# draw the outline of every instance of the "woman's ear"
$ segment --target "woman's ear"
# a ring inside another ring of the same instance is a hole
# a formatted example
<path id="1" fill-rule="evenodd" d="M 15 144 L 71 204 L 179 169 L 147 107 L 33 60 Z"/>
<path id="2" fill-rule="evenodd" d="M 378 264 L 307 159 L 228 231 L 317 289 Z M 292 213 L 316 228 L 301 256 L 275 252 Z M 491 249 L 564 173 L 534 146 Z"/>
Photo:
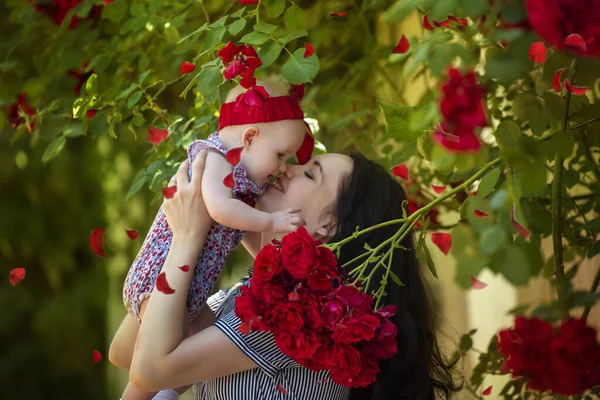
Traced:
<path id="1" fill-rule="evenodd" d="M 323 240 L 326 243 L 332 239 L 335 234 L 335 229 L 334 225 L 330 222 L 321 225 L 315 232 L 313 236 L 317 239 Z"/>
<path id="2" fill-rule="evenodd" d="M 242 142 L 245 148 L 246 148 L 250 147 L 253 142 L 257 139 L 259 135 L 259 131 L 257 127 L 252 126 L 245 129 L 242 135 Z"/>

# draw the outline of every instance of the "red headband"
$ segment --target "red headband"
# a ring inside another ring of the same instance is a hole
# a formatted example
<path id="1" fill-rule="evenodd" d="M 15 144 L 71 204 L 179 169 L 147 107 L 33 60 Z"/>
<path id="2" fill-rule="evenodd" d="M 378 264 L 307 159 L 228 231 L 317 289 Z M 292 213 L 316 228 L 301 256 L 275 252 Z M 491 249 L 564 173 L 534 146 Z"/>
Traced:
<path id="1" fill-rule="evenodd" d="M 262 86 L 256 86 L 239 95 L 236 99 L 236 102 L 225 103 L 220 107 L 219 125 L 219 129 L 229 126 L 241 125 L 255 123 L 265 123 L 286 120 L 304 120 L 304 114 L 300 106 L 297 98 L 292 96 L 282 96 L 270 97 Z M 302 144 L 296 154 L 299 164 L 306 164 L 311 157 L 314 147 L 314 139 L 310 127 L 305 123 L 307 131 Z"/>

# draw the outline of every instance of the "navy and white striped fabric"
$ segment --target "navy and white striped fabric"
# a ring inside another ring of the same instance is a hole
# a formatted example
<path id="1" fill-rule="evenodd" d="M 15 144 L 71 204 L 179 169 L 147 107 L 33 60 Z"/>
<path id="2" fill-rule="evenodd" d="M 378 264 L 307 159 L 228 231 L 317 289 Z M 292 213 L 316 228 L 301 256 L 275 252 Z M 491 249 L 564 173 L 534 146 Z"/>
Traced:
<path id="1" fill-rule="evenodd" d="M 239 349 L 257 364 L 258 368 L 200 383 L 194 386 L 195 400 L 331 400 L 347 400 L 349 395 L 349 389 L 332 381 L 328 376 L 328 371 L 314 372 L 301 366 L 280 351 L 274 341 L 273 334 L 269 332 L 252 332 L 246 335 L 239 332 L 238 328 L 242 321 L 234 313 L 235 297 L 240 293 L 239 286 L 233 288 L 229 292 L 222 290 L 209 298 L 206 303 L 215 313 L 217 320 L 215 324 Z"/>

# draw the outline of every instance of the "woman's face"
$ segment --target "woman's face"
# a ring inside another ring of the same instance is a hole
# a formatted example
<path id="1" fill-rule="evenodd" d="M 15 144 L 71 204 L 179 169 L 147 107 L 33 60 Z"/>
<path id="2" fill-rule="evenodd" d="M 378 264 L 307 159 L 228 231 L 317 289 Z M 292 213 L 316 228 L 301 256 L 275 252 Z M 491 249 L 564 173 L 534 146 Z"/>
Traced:
<path id="1" fill-rule="evenodd" d="M 281 180 L 283 192 L 270 185 L 267 191 L 258 200 L 259 209 L 266 212 L 273 212 L 294 207 L 302 208 L 300 215 L 305 221 L 307 231 L 314 236 L 316 232 L 323 236 L 322 228 L 330 222 L 328 215 L 324 215 L 323 211 L 332 205 L 336 199 L 342 180 L 352 172 L 353 164 L 351 157 L 339 154 L 332 153 L 315 156 L 306 165 L 289 165 Z"/>

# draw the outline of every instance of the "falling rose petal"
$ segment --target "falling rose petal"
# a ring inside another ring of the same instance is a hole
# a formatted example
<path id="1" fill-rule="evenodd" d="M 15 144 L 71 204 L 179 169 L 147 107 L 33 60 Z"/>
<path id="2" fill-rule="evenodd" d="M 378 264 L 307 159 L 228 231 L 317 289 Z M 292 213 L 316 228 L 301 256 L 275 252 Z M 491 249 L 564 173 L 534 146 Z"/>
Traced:
<path id="1" fill-rule="evenodd" d="M 183 265 L 178 268 L 184 272 L 189 272 L 190 268 L 190 266 L 188 265 Z"/>
<path id="2" fill-rule="evenodd" d="M 547 53 L 547 49 L 544 43 L 540 41 L 537 42 L 533 43 L 532 43 L 529 49 L 528 53 L 529 57 L 533 62 L 540 63 L 544 63 L 546 59 Z"/>
<path id="3" fill-rule="evenodd" d="M 409 172 L 407 167 L 405 164 L 401 164 L 392 168 L 391 172 L 394 175 L 401 178 L 401 179 L 409 181 L 410 177 Z"/>
<path id="4" fill-rule="evenodd" d="M 9 283 L 13 286 L 15 286 L 26 277 L 26 270 L 23 268 L 18 267 L 20 268 L 15 268 L 10 271 L 9 276 Z"/>
<path id="5" fill-rule="evenodd" d="M 338 12 L 334 12 L 330 13 L 330 16 L 335 17 L 345 17 L 347 16 L 347 12 L 344 10 L 345 11 Z"/>
<path id="6" fill-rule="evenodd" d="M 174 186 L 169 186 L 161 189 L 163 196 L 166 199 L 172 199 L 175 194 L 177 190 L 177 186 L 173 185 Z"/>
<path id="7" fill-rule="evenodd" d="M 125 229 L 126 231 L 127 236 L 132 240 L 136 240 L 139 236 L 139 233 L 135 230 L 131 230 Z"/>
<path id="8" fill-rule="evenodd" d="M 433 24 L 438 27 L 445 27 L 449 26 L 449 25 L 451 21 L 448 19 L 447 19 L 443 21 L 437 21 L 433 20 Z"/>
<path id="9" fill-rule="evenodd" d="M 562 68 L 558 70 L 557 70 L 554 75 L 552 81 L 552 87 L 557 91 L 562 91 L 562 87 L 561 78 L 562 72 L 566 70 L 568 68 Z"/>
<path id="10" fill-rule="evenodd" d="M 433 30 L 433 28 L 429 21 L 427 14 L 425 14 L 423 20 L 423 25 L 424 29 L 431 31 Z"/>
<path id="11" fill-rule="evenodd" d="M 511 211 L 512 227 L 523 237 L 527 239 L 528 238 L 529 238 L 531 234 L 521 223 L 517 221 L 515 214 L 515 210 L 514 205 Z"/>
<path id="12" fill-rule="evenodd" d="M 285 395 L 288 395 L 288 391 L 279 384 L 277 384 L 276 387 L 277 390 L 281 393 Z"/>
<path id="13" fill-rule="evenodd" d="M 305 45 L 305 49 L 304 58 L 307 58 L 313 55 L 315 52 L 314 46 L 309 43 L 306 43 Z"/>
<path id="14" fill-rule="evenodd" d="M 393 50 L 392 53 L 395 54 L 403 54 L 407 52 L 410 48 L 410 44 L 408 40 L 404 34 L 403 34 L 399 42 Z"/>
<path id="15" fill-rule="evenodd" d="M 86 115 L 89 120 L 93 119 L 97 112 L 97 110 L 88 110 L 87 112 L 86 110 Z"/>
<path id="16" fill-rule="evenodd" d="M 491 386 L 487 387 L 484 391 L 483 389 L 482 394 L 484 396 L 489 396 L 492 392 L 492 390 L 493 386 Z"/>
<path id="17" fill-rule="evenodd" d="M 468 26 L 468 22 L 467 18 L 456 17 L 452 15 L 450 15 L 449 14 L 448 19 L 458 23 L 459 24 L 464 26 Z"/>
<path id="18" fill-rule="evenodd" d="M 488 284 L 483 282 L 479 280 L 471 273 L 470 276 L 471 282 L 471 286 L 473 290 L 480 290 L 488 286 Z"/>
<path id="19" fill-rule="evenodd" d="M 149 130 L 148 136 L 148 140 L 152 143 L 156 145 L 160 144 L 163 141 L 169 136 L 169 131 L 165 129 L 161 129 L 156 127 L 150 127 Z"/>
<path id="20" fill-rule="evenodd" d="M 180 66 L 180 70 L 181 74 L 187 74 L 195 70 L 196 68 L 196 67 L 193 63 L 186 61 L 184 61 Z"/>
<path id="21" fill-rule="evenodd" d="M 228 188 L 233 189 L 235 185 L 235 181 L 234 179 L 233 172 L 229 174 L 223 179 L 223 184 Z"/>
<path id="22" fill-rule="evenodd" d="M 480 210 L 474 209 L 473 213 L 476 217 L 480 218 L 484 218 L 489 216 L 489 214 L 485 212 Z"/>
<path id="23" fill-rule="evenodd" d="M 156 286 L 157 290 L 164 293 L 165 294 L 171 294 L 175 293 L 175 290 L 170 287 L 165 272 L 161 272 L 158 276 L 156 280 Z"/>
<path id="24" fill-rule="evenodd" d="M 101 361 L 102 360 L 102 356 L 100 352 L 98 350 L 94 349 L 93 354 L 93 363 L 95 364 Z"/>
<path id="25" fill-rule="evenodd" d="M 440 186 L 432 184 L 431 183 L 431 187 L 433 191 L 437 194 L 439 194 L 443 193 L 446 189 L 446 187 L 444 186 Z"/>
<path id="26" fill-rule="evenodd" d="M 91 232 L 89 240 L 90 240 L 90 247 L 93 252 L 97 255 L 101 257 L 106 257 L 103 248 L 103 239 L 104 227 L 99 227 L 101 228 L 96 228 Z"/>
<path id="27" fill-rule="evenodd" d="M 242 152 L 244 148 L 243 147 L 239 147 L 227 151 L 226 155 L 226 159 L 229 163 L 230 165 L 235 166 L 240 163 L 241 152 Z"/>
<path id="28" fill-rule="evenodd" d="M 452 245 L 452 237 L 450 233 L 440 232 L 435 232 L 437 233 L 432 233 L 431 238 L 432 242 L 445 254 L 443 255 L 447 255 L 451 249 Z"/>
<path id="29" fill-rule="evenodd" d="M 573 48 L 579 50 L 583 51 L 587 51 L 587 45 L 583 38 L 578 34 L 569 34 L 564 40 L 562 45 Z"/>
<path id="30" fill-rule="evenodd" d="M 572 85 L 570 81 L 567 78 L 564 82 L 566 89 L 573 94 L 577 96 L 581 96 L 585 94 L 587 90 L 587 87 L 577 86 Z"/>
<path id="31" fill-rule="evenodd" d="M 258 4 L 258 1 L 260 0 L 238 0 L 239 3 L 243 5 L 254 5 Z"/>

